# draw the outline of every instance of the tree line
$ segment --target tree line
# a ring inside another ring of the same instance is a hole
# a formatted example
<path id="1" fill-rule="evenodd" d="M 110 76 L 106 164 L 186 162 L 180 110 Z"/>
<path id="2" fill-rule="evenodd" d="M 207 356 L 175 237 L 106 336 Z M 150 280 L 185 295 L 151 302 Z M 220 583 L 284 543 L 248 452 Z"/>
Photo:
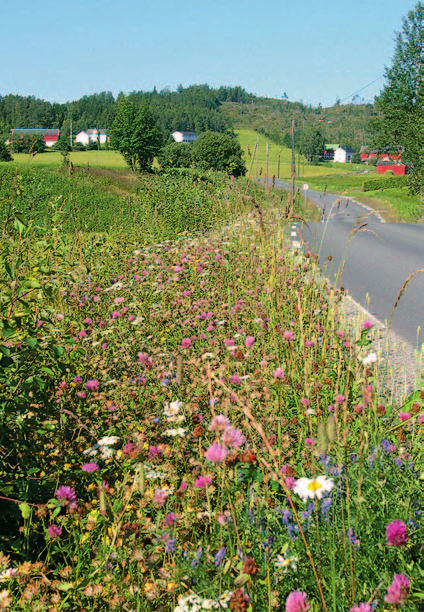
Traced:
<path id="1" fill-rule="evenodd" d="M 167 136 L 174 131 L 192 131 L 200 133 L 207 131 L 224 132 L 232 127 L 232 121 L 222 111 L 223 102 L 247 103 L 255 97 L 240 87 L 222 87 L 215 89 L 205 85 L 194 85 L 186 88 L 179 86 L 176 92 L 165 89 L 158 92 L 155 87 L 151 92 L 136 91 L 131 94 L 138 103 L 145 103 L 149 105 L 159 129 Z M 53 103 L 30 96 L 11 95 L 0 95 L 0 134 L 6 137 L 12 128 L 59 128 L 64 135 L 69 136 L 72 121 L 72 131 L 74 135 L 81 131 L 93 128 L 109 130 L 114 121 L 119 101 L 125 95 L 121 93 L 115 98 L 111 92 L 102 92 L 82 97 L 78 100 L 61 104 Z"/>

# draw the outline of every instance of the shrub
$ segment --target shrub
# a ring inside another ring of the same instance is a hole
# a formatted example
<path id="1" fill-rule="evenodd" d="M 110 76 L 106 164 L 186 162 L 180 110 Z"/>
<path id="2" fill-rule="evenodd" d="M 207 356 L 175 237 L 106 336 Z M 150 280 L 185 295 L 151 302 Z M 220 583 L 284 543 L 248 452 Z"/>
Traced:
<path id="1" fill-rule="evenodd" d="M 4 143 L 0 141 L 0 161 L 9 162 L 7 161 L 12 161 L 13 159 L 8 148 Z"/>
<path id="2" fill-rule="evenodd" d="M 202 134 L 199 137 L 192 145 L 193 159 L 200 168 L 224 171 L 231 175 L 238 176 L 243 176 L 246 172 L 246 167 L 243 158 L 244 154 L 238 140 L 228 135 L 209 131 Z"/>
<path id="3" fill-rule="evenodd" d="M 408 177 L 404 176 L 393 176 L 393 173 L 392 176 L 386 178 L 374 179 L 369 180 L 364 182 L 362 186 L 362 191 L 366 192 L 369 191 L 373 191 L 396 188 L 406 186 L 408 185 Z M 388 172 L 385 173 L 388 174 Z"/>
<path id="4" fill-rule="evenodd" d="M 158 158 L 159 163 L 162 165 L 163 169 L 174 168 L 188 168 L 193 164 L 192 148 L 192 144 L 173 142 L 161 148 Z"/>

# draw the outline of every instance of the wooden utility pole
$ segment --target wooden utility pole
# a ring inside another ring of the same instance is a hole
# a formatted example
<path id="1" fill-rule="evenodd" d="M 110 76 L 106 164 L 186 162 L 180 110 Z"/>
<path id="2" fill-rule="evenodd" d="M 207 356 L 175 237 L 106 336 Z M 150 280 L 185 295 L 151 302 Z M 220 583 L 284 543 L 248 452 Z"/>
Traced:
<path id="1" fill-rule="evenodd" d="M 266 147 L 266 183 L 265 181 L 266 186 L 266 190 L 268 193 L 268 166 L 269 150 L 269 146 L 267 142 Z"/>
<path id="2" fill-rule="evenodd" d="M 258 180 L 259 176 L 259 140 L 257 136 L 256 143 L 256 153 L 257 157 L 256 158 L 256 180 Z"/>
<path id="3" fill-rule="evenodd" d="M 72 143 L 73 145 L 72 138 L 72 120 L 71 118 L 70 127 L 70 146 L 72 149 Z"/>
<path id="4" fill-rule="evenodd" d="M 291 131 L 292 149 L 291 172 L 291 179 L 292 183 L 291 188 L 291 194 L 292 204 L 293 206 L 295 191 L 295 179 L 296 171 L 295 148 L 295 120 L 292 120 L 291 125 Z"/>

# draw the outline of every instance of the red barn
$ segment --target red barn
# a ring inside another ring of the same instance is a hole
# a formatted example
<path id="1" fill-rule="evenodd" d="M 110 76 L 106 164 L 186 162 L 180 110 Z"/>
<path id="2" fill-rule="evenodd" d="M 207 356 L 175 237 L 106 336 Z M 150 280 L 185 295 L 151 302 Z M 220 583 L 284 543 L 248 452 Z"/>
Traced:
<path id="1" fill-rule="evenodd" d="M 377 163 L 376 170 L 378 174 L 385 174 L 386 172 L 390 172 L 396 175 L 405 175 L 406 171 L 406 168 L 404 164 L 398 162 L 394 162 L 394 163 L 390 160 L 382 160 Z"/>
<path id="2" fill-rule="evenodd" d="M 59 137 L 59 129 L 11 129 L 12 137 L 22 138 L 25 136 L 29 136 L 42 135 L 45 143 L 47 147 L 51 147 L 58 141 Z"/>

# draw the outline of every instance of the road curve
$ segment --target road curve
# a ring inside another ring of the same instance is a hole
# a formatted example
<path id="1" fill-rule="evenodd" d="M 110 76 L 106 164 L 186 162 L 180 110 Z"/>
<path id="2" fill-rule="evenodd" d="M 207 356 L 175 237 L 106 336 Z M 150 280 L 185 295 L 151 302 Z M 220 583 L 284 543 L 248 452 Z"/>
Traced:
<path id="1" fill-rule="evenodd" d="M 387 223 L 379 213 L 348 197 L 311 191 L 306 191 L 307 198 L 316 203 L 322 212 L 322 222 L 303 224 L 300 230 L 301 237 L 312 252 L 318 253 L 321 266 L 328 278 L 339 286 L 343 286 L 353 298 L 379 320 L 387 324 L 393 314 L 391 328 L 396 334 L 414 347 L 420 347 L 424 341 L 424 225 Z M 394 305 L 404 284 L 409 279 L 395 309 Z M 287 183 L 276 181 L 276 187 L 290 187 Z"/>

